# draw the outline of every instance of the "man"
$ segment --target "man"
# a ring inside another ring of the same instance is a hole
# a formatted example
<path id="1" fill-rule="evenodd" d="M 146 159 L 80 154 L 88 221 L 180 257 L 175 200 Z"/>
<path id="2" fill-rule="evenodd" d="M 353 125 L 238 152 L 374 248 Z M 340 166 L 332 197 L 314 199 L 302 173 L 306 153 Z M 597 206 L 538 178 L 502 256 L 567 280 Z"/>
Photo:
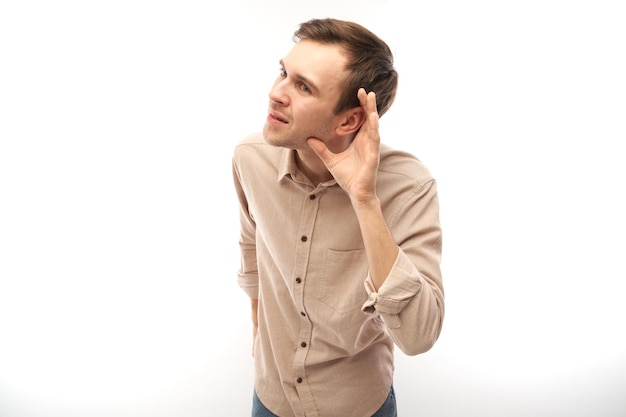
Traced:
<path id="1" fill-rule="evenodd" d="M 281 70 L 269 94 L 269 110 L 262 134 L 251 135 L 236 146 L 233 158 L 234 182 L 240 204 L 241 233 L 240 237 L 241 259 L 238 282 L 251 298 L 255 376 L 252 416 L 309 417 L 388 417 L 397 415 L 392 383 L 394 343 L 407 355 L 417 355 L 430 349 L 440 334 L 444 313 L 444 298 L 440 268 L 441 234 L 436 183 L 426 168 L 411 154 L 390 149 L 379 142 L 378 119 L 388 110 L 395 97 L 398 79 L 389 47 L 373 33 L 358 24 L 332 19 L 316 19 L 303 23 L 294 34 L 294 47 L 280 62 Z"/>

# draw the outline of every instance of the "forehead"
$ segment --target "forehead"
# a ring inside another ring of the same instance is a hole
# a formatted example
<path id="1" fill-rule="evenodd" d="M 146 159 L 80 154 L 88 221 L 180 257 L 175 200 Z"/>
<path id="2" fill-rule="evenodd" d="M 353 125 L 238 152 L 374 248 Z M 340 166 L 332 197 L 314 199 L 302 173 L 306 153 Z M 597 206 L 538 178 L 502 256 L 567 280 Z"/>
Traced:
<path id="1" fill-rule="evenodd" d="M 348 73 L 346 69 L 347 58 L 343 52 L 341 46 L 334 44 L 326 44 L 304 39 L 294 45 L 290 52 L 283 59 L 283 63 L 288 74 L 295 77 L 300 77 L 308 80 L 316 85 L 321 91 L 330 88 L 335 89 L 339 87 L 347 77 Z"/>

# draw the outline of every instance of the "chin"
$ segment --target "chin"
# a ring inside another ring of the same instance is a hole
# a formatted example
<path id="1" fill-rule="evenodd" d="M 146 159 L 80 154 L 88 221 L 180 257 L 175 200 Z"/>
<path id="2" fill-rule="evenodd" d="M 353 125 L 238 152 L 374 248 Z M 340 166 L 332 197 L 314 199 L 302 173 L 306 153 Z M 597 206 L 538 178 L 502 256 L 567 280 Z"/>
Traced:
<path id="1" fill-rule="evenodd" d="M 266 142 L 267 143 L 274 146 L 285 146 L 285 142 L 283 141 L 279 138 L 274 135 L 268 134 L 267 135 L 264 131 L 263 136 L 263 137 Z"/>

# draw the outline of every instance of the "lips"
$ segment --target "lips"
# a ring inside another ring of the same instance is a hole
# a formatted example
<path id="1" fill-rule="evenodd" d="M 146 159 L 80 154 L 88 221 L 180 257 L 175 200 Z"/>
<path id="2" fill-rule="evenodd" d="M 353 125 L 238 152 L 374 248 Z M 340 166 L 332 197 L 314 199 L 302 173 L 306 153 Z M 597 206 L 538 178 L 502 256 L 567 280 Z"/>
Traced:
<path id="1" fill-rule="evenodd" d="M 270 112 L 269 117 L 269 118 L 281 123 L 288 123 L 287 119 L 279 113 L 274 112 Z"/>

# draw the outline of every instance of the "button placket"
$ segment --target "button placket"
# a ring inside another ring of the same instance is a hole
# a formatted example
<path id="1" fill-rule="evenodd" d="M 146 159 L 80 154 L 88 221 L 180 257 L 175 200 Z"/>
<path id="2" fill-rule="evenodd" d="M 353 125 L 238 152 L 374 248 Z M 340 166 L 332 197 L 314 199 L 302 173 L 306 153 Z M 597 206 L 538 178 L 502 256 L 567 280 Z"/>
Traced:
<path id="1" fill-rule="evenodd" d="M 297 341 L 296 350 L 293 361 L 293 373 L 295 380 L 299 397 L 303 399 L 311 396 L 308 385 L 304 380 L 306 373 L 306 360 L 310 347 L 310 342 L 312 335 L 312 324 L 306 311 L 305 302 L 306 278 L 310 256 L 312 238 L 319 205 L 319 192 L 316 194 L 306 194 L 302 209 L 302 213 L 299 227 L 297 231 L 299 237 L 296 249 L 296 262 L 294 270 L 293 293 L 296 304 L 301 316 L 299 333 Z"/>

